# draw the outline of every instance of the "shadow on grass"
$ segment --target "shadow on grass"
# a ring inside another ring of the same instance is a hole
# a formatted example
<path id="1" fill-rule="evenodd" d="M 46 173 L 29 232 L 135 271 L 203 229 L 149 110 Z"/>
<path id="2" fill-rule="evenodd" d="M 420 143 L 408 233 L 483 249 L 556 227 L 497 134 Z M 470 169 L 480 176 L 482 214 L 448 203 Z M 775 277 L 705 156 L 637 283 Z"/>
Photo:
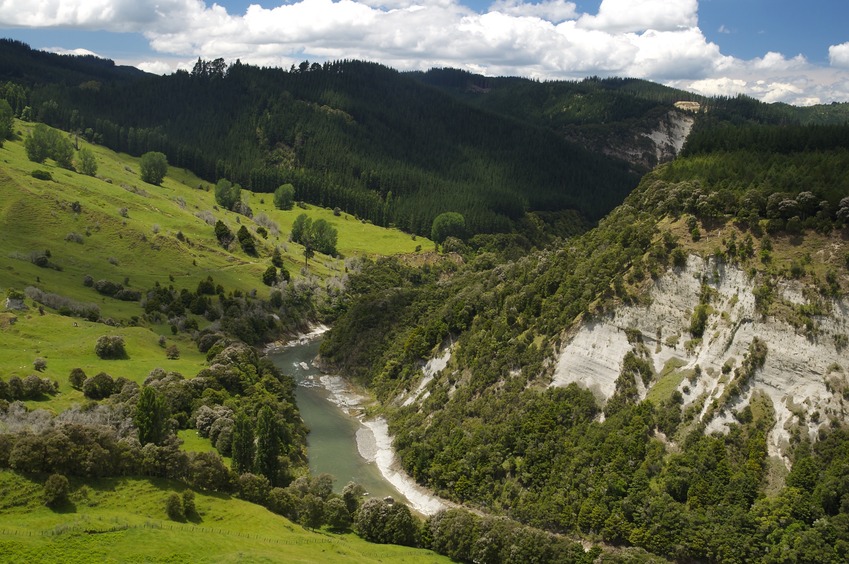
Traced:
<path id="1" fill-rule="evenodd" d="M 55 513 L 60 514 L 68 514 L 77 512 L 77 505 L 71 500 L 66 498 L 47 505 L 48 508 Z"/>

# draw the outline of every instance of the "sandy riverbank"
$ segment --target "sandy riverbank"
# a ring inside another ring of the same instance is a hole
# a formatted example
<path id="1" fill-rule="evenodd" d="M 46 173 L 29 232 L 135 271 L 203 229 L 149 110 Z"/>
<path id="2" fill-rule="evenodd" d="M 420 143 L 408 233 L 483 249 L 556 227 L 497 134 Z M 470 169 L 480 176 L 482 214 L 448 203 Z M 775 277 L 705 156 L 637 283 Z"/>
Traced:
<path id="1" fill-rule="evenodd" d="M 392 446 L 392 438 L 389 434 L 387 421 L 381 417 L 366 419 L 362 414 L 367 398 L 356 393 L 343 377 L 330 375 L 323 375 L 320 380 L 322 385 L 329 393 L 329 399 L 347 413 L 359 420 L 361 426 L 356 435 L 358 451 L 365 460 L 375 462 L 383 477 L 397 489 L 407 500 L 411 508 L 425 516 L 432 515 L 443 509 L 454 506 L 451 502 L 439 498 L 417 483 L 403 471 Z"/>

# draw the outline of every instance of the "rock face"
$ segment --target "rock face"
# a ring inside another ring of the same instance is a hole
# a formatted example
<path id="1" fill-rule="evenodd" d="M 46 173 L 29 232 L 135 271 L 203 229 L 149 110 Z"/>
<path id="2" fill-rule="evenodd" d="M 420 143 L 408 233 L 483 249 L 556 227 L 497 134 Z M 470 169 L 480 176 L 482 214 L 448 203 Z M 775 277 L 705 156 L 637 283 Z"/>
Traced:
<path id="1" fill-rule="evenodd" d="M 708 432 L 727 430 L 727 423 L 734 421 L 733 413 L 747 406 L 755 393 L 770 400 L 774 408 L 776 422 L 768 438 L 769 454 L 784 457 L 794 428 L 813 437 L 820 425 L 827 425 L 829 418 L 847 421 L 847 410 L 843 399 L 847 384 L 848 355 L 844 349 L 849 328 L 849 303 L 844 299 L 831 302 L 831 314 L 814 318 L 817 328 L 813 337 L 783 320 L 764 316 L 755 311 L 754 286 L 743 270 L 690 256 L 686 268 L 667 273 L 656 281 L 650 291 L 650 305 L 620 307 L 613 314 L 585 322 L 568 337 L 559 351 L 552 386 L 562 386 L 575 382 L 593 391 L 604 402 L 613 395 L 625 354 L 635 349 L 634 340 L 643 341 L 641 349 L 652 363 L 656 373 L 680 374 L 676 388 L 683 394 L 685 408 L 690 405 L 702 405 L 699 415 Z M 765 342 L 768 350 L 764 366 L 737 393 L 721 397 L 730 380 L 730 368 L 739 367 L 755 337 Z M 689 330 L 692 311 L 698 305 L 703 278 L 715 292 L 702 340 L 693 340 Z M 778 288 L 779 298 L 786 303 L 804 304 L 802 285 L 785 283 Z M 639 388 L 643 398 L 659 382 L 656 377 L 646 389 Z"/>
<path id="2" fill-rule="evenodd" d="M 566 135 L 571 139 L 590 148 L 631 163 L 636 170 L 648 171 L 660 164 L 673 160 L 680 152 L 695 122 L 695 117 L 691 112 L 678 109 L 674 109 L 662 115 L 658 121 L 651 124 L 631 127 L 630 134 L 618 134 L 597 139 L 582 133 L 575 132 Z"/>

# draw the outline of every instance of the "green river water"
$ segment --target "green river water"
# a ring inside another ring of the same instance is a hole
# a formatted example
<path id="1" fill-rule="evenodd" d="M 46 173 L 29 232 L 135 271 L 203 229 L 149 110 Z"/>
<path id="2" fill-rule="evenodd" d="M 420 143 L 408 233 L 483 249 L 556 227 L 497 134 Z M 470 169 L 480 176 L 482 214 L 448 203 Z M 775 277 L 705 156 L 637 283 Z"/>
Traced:
<path id="1" fill-rule="evenodd" d="M 329 399 L 331 394 L 322 386 L 319 379 L 322 373 L 310 364 L 318 353 L 321 338 L 314 338 L 307 341 L 273 352 L 269 356 L 281 371 L 294 377 L 297 383 L 296 396 L 301 415 L 310 430 L 307 440 L 310 471 L 314 474 L 329 473 L 335 477 L 334 490 L 339 493 L 350 480 L 361 484 L 372 497 L 390 496 L 397 500 L 405 501 L 404 497 L 383 477 L 375 463 L 365 460 L 358 450 L 356 433 L 362 426 L 356 418 L 347 414 Z"/>

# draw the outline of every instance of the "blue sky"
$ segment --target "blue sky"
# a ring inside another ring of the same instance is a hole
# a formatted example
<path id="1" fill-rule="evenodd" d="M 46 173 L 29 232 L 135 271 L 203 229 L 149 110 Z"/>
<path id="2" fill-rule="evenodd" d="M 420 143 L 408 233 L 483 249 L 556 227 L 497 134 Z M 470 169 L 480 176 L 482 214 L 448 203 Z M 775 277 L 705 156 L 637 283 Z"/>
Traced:
<path id="1" fill-rule="evenodd" d="M 152 72 L 165 73 L 191 66 L 198 57 L 287 67 L 302 60 L 318 61 L 349 58 L 378 61 L 402 70 L 450 66 L 490 75 L 510 75 L 549 79 L 578 79 L 588 76 L 635 76 L 706 94 L 747 94 L 768 102 L 781 101 L 800 105 L 849 100 L 849 3 L 844 0 L 809 0 L 806 4 L 784 0 L 544 0 L 535 3 L 518 0 L 269 0 L 40 0 L 0 0 L 0 36 L 18 38 L 36 48 L 67 52 L 89 52 Z"/>

